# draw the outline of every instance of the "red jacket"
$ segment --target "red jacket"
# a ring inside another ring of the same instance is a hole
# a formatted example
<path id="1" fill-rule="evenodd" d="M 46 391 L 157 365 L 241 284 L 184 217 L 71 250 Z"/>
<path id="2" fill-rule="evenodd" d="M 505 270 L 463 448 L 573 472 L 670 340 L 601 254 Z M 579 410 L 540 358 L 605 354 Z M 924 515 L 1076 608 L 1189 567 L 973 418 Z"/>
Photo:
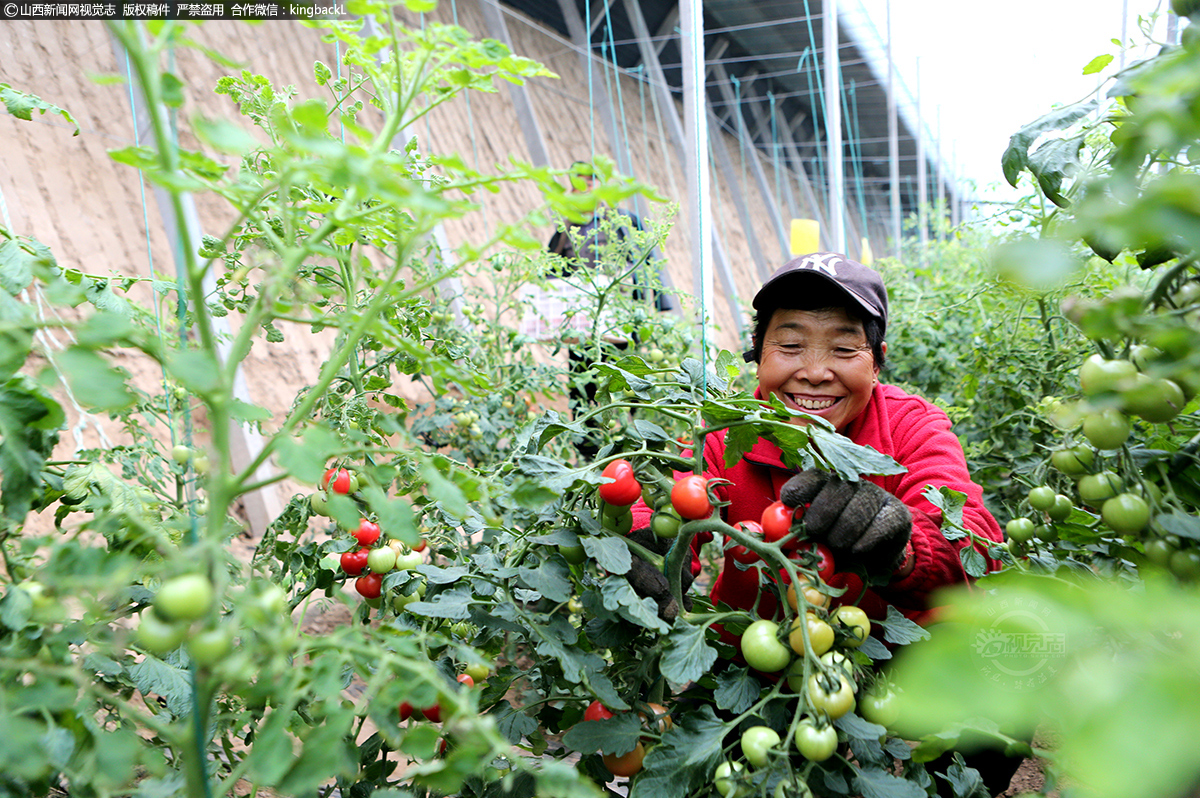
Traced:
<path id="1" fill-rule="evenodd" d="M 977 534 L 998 542 L 1003 539 L 999 525 L 982 503 L 982 489 L 971 481 L 962 448 L 944 411 L 923 399 L 906 393 L 893 386 L 877 384 L 864 411 L 841 432 L 857 444 L 866 445 L 892 457 L 908 470 L 904 474 L 865 478 L 901 499 L 913 513 L 911 548 L 916 560 L 912 572 L 886 586 L 867 590 L 859 604 L 871 617 L 884 618 L 889 603 L 917 622 L 927 619 L 930 594 L 936 589 L 968 580 L 957 552 L 967 541 L 948 542 L 940 532 L 941 512 L 921 495 L 927 485 L 945 486 L 967 494 L 963 525 Z M 796 472 L 783 467 L 780 448 L 763 438 L 733 468 L 724 467 L 725 436 L 722 432 L 705 437 L 706 476 L 727 479 L 733 484 L 717 487 L 716 494 L 731 503 L 723 510 L 726 523 L 759 519 L 764 509 L 779 498 L 781 486 Z M 728 555 L 712 589 L 712 598 L 742 609 L 753 607 L 757 590 L 757 570 L 741 571 Z M 853 603 L 864 587 L 857 575 L 840 573 L 833 576 L 832 586 L 848 588 L 838 602 Z M 759 614 L 769 618 L 775 614 L 776 602 L 769 592 L 759 604 Z M 635 509 L 635 526 L 646 526 L 650 510 L 642 505 Z M 697 550 L 710 536 L 698 537 L 692 544 Z M 987 557 L 989 570 L 999 565 Z"/>

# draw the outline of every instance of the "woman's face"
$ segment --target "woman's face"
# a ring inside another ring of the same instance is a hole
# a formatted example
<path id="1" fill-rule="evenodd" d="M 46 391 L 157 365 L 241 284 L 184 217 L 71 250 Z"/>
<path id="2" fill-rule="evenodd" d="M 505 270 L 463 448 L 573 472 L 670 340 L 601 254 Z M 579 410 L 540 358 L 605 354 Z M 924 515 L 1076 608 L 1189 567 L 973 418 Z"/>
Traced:
<path id="1" fill-rule="evenodd" d="M 842 307 L 818 310 L 774 310 L 764 334 L 757 374 L 762 394 L 775 394 L 789 408 L 826 419 L 840 430 L 857 417 L 866 407 L 877 379 L 878 371 L 861 322 L 851 316 Z M 792 423 L 805 424 L 805 419 L 795 418 Z"/>

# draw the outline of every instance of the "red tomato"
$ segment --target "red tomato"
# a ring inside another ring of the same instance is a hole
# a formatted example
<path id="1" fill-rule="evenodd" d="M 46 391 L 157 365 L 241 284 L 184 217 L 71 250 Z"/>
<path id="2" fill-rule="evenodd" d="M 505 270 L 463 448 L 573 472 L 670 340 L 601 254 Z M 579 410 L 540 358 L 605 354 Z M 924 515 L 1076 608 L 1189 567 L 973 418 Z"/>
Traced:
<path id="1" fill-rule="evenodd" d="M 351 492 L 351 474 L 347 469 L 331 468 L 326 471 L 322 483 L 322 487 L 337 493 L 345 495 Z"/>
<path id="2" fill-rule="evenodd" d="M 475 682 L 472 676 L 468 674 L 464 673 L 457 676 L 456 679 L 459 683 L 464 684 L 467 688 L 474 687 Z"/>
<path id="3" fill-rule="evenodd" d="M 399 717 L 401 721 L 405 721 L 413 714 L 414 708 L 409 702 L 405 701 L 399 704 L 398 709 Z"/>
<path id="4" fill-rule="evenodd" d="M 735 561 L 745 564 L 751 564 L 760 560 L 759 555 L 742 544 L 737 544 L 729 549 L 729 553 Z M 739 521 L 733 526 L 750 536 L 761 540 L 764 535 L 764 530 L 758 522 L 752 521 Z"/>
<path id="5" fill-rule="evenodd" d="M 365 598 L 379 598 L 382 592 L 381 585 L 383 579 L 383 575 L 378 573 L 371 573 L 357 578 L 355 582 L 355 589 Z"/>
<path id="6" fill-rule="evenodd" d="M 827 583 L 835 572 L 835 563 L 833 555 L 829 547 L 822 543 L 805 542 L 797 550 L 802 553 L 812 552 L 814 556 L 814 561 L 811 567 L 815 569 L 820 579 Z"/>
<path id="7" fill-rule="evenodd" d="M 371 546 L 379 539 L 381 532 L 379 525 L 364 518 L 360 522 L 358 529 L 353 533 L 361 546 Z"/>
<path id="8" fill-rule="evenodd" d="M 762 514 L 761 523 L 764 534 L 764 538 L 767 542 L 774 543 L 788 535 L 796 515 L 802 514 L 803 510 L 792 508 L 777 500 L 767 507 Z M 793 538 L 785 547 L 789 550 L 795 549 L 800 542 Z"/>
<path id="9" fill-rule="evenodd" d="M 427 546 L 427 543 L 425 539 L 421 539 L 417 544 L 412 547 L 412 551 L 419 552 L 424 551 Z"/>
<path id="10" fill-rule="evenodd" d="M 425 708 L 421 710 L 422 715 L 428 720 L 432 722 L 437 723 L 441 721 L 441 711 L 440 704 L 435 703 L 433 706 Z"/>
<path id="11" fill-rule="evenodd" d="M 599 494 L 603 501 L 613 506 L 624 507 L 631 505 L 641 496 L 642 487 L 635 477 L 632 466 L 627 460 L 619 459 L 607 464 L 601 475 L 614 481 L 599 485 Z"/>
<path id="12" fill-rule="evenodd" d="M 597 700 L 593 700 L 584 711 L 584 720 L 588 721 L 605 720 L 613 717 L 614 713 Z"/>
<path id="13" fill-rule="evenodd" d="M 345 573 L 351 576 L 359 576 L 366 567 L 370 549 L 364 548 L 345 552 L 341 555 L 340 562 L 342 568 Z"/>
<path id="14" fill-rule="evenodd" d="M 707 489 L 707 480 L 702 475 L 690 474 L 675 482 L 671 492 L 671 503 L 676 512 L 684 519 L 693 520 L 708 518 L 712 513 L 714 508 L 709 501 Z"/>

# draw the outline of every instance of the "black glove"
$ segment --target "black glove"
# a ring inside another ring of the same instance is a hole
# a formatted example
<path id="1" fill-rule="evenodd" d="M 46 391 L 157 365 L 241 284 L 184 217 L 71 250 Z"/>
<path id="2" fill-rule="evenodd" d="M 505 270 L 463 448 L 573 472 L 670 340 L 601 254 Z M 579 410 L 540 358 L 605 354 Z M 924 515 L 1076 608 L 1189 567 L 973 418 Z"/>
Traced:
<path id="1" fill-rule="evenodd" d="M 803 516 L 805 528 L 810 538 L 828 543 L 835 556 L 864 567 L 870 575 L 884 575 L 892 572 L 902 563 L 906 546 L 912 534 L 912 513 L 898 498 L 867 481 L 850 482 L 827 472 L 811 469 L 799 473 L 783 484 L 780 500 L 790 507 L 809 505 Z"/>
<path id="2" fill-rule="evenodd" d="M 658 604 L 658 616 L 669 624 L 679 615 L 680 609 L 675 599 L 670 595 L 668 577 L 634 552 L 632 556 L 632 566 L 626 577 L 638 595 L 651 598 Z M 659 538 L 648 528 L 631 531 L 628 537 L 635 542 L 654 552 L 665 556 L 673 543 L 672 539 Z M 694 579 L 690 565 L 690 558 L 684 557 L 681 569 L 681 584 L 685 611 L 692 608 L 692 598 L 686 594 Z"/>

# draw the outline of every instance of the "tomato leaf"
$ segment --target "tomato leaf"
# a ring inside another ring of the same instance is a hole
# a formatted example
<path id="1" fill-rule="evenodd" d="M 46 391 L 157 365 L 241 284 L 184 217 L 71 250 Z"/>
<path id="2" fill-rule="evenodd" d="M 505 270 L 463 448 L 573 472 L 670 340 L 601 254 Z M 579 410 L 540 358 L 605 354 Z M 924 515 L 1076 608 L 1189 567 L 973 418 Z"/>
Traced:
<path id="1" fill-rule="evenodd" d="M 622 539 L 615 537 L 585 537 L 580 540 L 587 555 L 596 560 L 600 567 L 611 573 L 618 574 L 625 574 L 630 570 L 632 563 L 632 557 L 628 547 Z"/>
<path id="2" fill-rule="evenodd" d="M 126 375 L 111 365 L 100 355 L 86 348 L 74 346 L 57 355 L 57 366 L 70 385 L 77 399 L 86 406 L 106 410 L 119 410 L 132 405 L 135 401 L 126 384 Z"/>
<path id="3" fill-rule="evenodd" d="M 514 744 L 519 743 L 522 738 L 532 734 L 537 731 L 538 725 L 537 721 L 524 712 L 515 709 L 507 699 L 502 699 L 486 713 L 494 718 L 498 729 L 503 736 Z"/>
<path id="4" fill-rule="evenodd" d="M 724 463 L 727 468 L 733 467 L 752 449 L 759 439 L 761 430 L 755 425 L 740 425 L 729 428 L 726 432 L 725 441 Z"/>
<path id="5" fill-rule="evenodd" d="M 667 647 L 663 653 L 660 665 L 662 675 L 670 682 L 681 685 L 697 680 L 707 673 L 717 659 L 717 652 L 705 642 L 705 627 L 679 622 L 667 637 Z"/>
<path id="6" fill-rule="evenodd" d="M 650 749 L 644 762 L 644 770 L 633 783 L 629 794 L 630 798 L 680 798 L 700 789 L 708 783 L 713 770 L 722 757 L 723 739 L 727 728 L 721 720 L 717 719 L 711 707 L 705 705 L 697 712 L 690 712 L 681 717 L 675 726 L 663 734 L 660 744 Z"/>
<path id="7" fill-rule="evenodd" d="M 887 732 L 885 727 L 868 721 L 854 713 L 848 713 L 835 720 L 834 725 L 851 737 L 876 741 Z"/>
<path id="8" fill-rule="evenodd" d="M 891 659 L 893 654 L 876 638 L 872 636 L 868 636 L 857 650 L 875 661 Z"/>
<path id="9" fill-rule="evenodd" d="M 888 475 L 905 473 L 906 469 L 890 457 L 868 446 L 860 446 L 849 439 L 824 425 L 814 423 L 805 427 L 810 443 L 820 457 L 831 469 L 847 480 L 857 481 L 861 475 Z"/>
<path id="10" fill-rule="evenodd" d="M 853 788 L 864 798 L 926 798 L 926 792 L 911 781 L 893 775 L 883 769 L 864 769 L 858 771 L 853 780 Z"/>
<path id="11" fill-rule="evenodd" d="M 1113 61 L 1113 54 L 1103 54 L 1095 57 L 1083 68 L 1082 74 L 1085 75 L 1095 74 L 1102 71 Z"/>
<path id="12" fill-rule="evenodd" d="M 190 713 L 192 693 L 188 670 L 171 665 L 152 655 L 147 654 L 142 661 L 131 666 L 127 671 L 132 682 L 143 694 L 156 694 L 165 700 L 168 710 L 178 718 Z"/>
<path id="13" fill-rule="evenodd" d="M 519 578 L 524 584 L 552 601 L 561 602 L 568 600 L 572 594 L 572 583 L 569 570 L 563 563 L 552 560 L 547 560 L 540 564 L 540 568 L 518 568 Z M 463 569 L 465 578 L 467 569 Z"/>
<path id="14" fill-rule="evenodd" d="M 1082 102 L 1064 106 L 1056 109 L 1023 127 L 1012 136 L 1001 160 L 1002 170 L 1007 181 L 1015 188 L 1018 184 L 1020 172 L 1029 165 L 1029 149 L 1041 134 L 1066 128 L 1095 109 L 1096 101 L 1090 99 Z"/>
<path id="15" fill-rule="evenodd" d="M 572 750 L 585 754 L 597 752 L 620 755 L 633 750 L 637 743 L 641 732 L 640 722 L 636 714 L 627 712 L 614 715 L 609 719 L 583 721 L 572 727 L 562 738 L 563 745 Z"/>
<path id="16" fill-rule="evenodd" d="M 1156 520 L 1168 534 L 1174 534 L 1193 539 L 1200 539 L 1200 517 L 1179 511 L 1169 513 L 1162 513 L 1157 516 Z"/>
<path id="17" fill-rule="evenodd" d="M 620 577 L 608 577 L 601 582 L 601 590 L 604 608 L 617 613 L 628 620 L 662 634 L 667 634 L 671 628 L 657 615 L 657 605 L 652 599 L 639 597 L 627 580 Z"/>
<path id="18" fill-rule="evenodd" d="M 635 419 L 630 432 L 636 437 L 649 442 L 666 443 L 670 442 L 673 438 L 662 427 L 652 422 L 642 419 Z"/>
<path id="19" fill-rule="evenodd" d="M 966 546 L 960 550 L 959 555 L 965 572 L 970 576 L 976 578 L 984 576 L 988 571 L 986 559 L 974 546 Z"/>
<path id="20" fill-rule="evenodd" d="M 736 714 L 740 714 L 750 707 L 758 697 L 762 688 L 761 684 L 750 673 L 748 668 L 729 668 L 716 676 L 717 686 L 714 697 L 718 708 Z"/>
<path id="21" fill-rule="evenodd" d="M 886 620 L 872 620 L 872 626 L 882 629 L 884 638 L 887 642 L 898 644 L 907 644 L 927 639 L 931 636 L 928 631 L 905 616 L 893 605 L 888 605 Z"/>
<path id="22" fill-rule="evenodd" d="M 469 615 L 469 609 L 472 598 L 469 588 L 460 588 L 446 591 L 438 594 L 428 601 L 420 600 L 408 604 L 406 608 L 410 613 L 427 617 L 434 617 L 458 620 L 465 620 Z"/>
<path id="23" fill-rule="evenodd" d="M 944 486 L 938 487 L 929 484 L 921 495 L 942 512 L 941 533 L 949 541 L 956 541 L 969 536 L 963 525 L 963 511 L 967 498 L 965 494 Z"/>

